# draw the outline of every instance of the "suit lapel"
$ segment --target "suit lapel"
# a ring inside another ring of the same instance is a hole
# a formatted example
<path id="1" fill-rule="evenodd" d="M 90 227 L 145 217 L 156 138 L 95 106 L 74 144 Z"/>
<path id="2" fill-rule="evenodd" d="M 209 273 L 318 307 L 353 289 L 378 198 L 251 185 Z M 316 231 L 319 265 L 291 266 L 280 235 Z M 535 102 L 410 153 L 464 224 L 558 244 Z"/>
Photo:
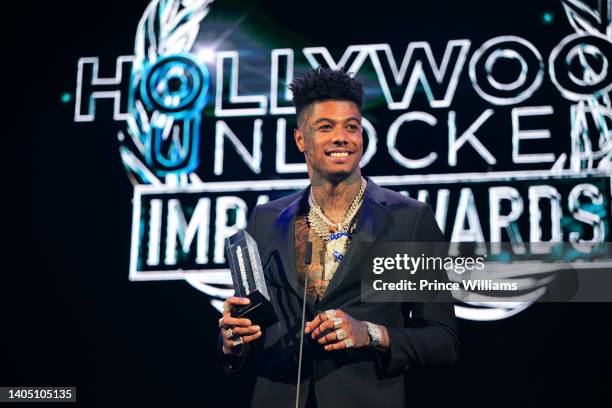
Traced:
<path id="1" fill-rule="evenodd" d="M 364 195 L 364 200 L 358 214 L 356 230 L 347 252 L 346 256 L 341 262 L 336 272 L 330 282 L 325 294 L 321 300 L 320 305 L 324 305 L 328 299 L 333 299 L 334 293 L 349 274 L 358 273 L 357 267 L 361 258 L 361 244 L 375 241 L 378 236 L 391 220 L 388 209 L 384 206 L 385 200 L 383 190 L 377 185 L 373 181 L 369 180 L 367 189 Z"/>
<path id="2" fill-rule="evenodd" d="M 297 278 L 297 274 L 295 270 L 296 265 L 295 244 L 295 219 L 299 209 L 300 201 L 303 197 L 306 190 L 301 192 L 294 201 L 291 202 L 289 206 L 280 212 L 276 220 L 277 240 L 277 245 L 283 265 L 283 270 L 289 283 L 290 287 L 298 296 L 301 300 L 302 295 Z"/>

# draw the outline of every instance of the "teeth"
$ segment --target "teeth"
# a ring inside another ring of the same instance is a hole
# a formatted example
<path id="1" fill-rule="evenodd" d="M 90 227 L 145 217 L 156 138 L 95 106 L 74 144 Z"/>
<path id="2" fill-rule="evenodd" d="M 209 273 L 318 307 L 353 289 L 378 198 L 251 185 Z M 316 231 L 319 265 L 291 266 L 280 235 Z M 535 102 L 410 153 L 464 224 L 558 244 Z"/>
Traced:
<path id="1" fill-rule="evenodd" d="M 345 157 L 349 155 L 349 153 L 347 152 L 332 152 L 330 153 L 331 157 Z"/>

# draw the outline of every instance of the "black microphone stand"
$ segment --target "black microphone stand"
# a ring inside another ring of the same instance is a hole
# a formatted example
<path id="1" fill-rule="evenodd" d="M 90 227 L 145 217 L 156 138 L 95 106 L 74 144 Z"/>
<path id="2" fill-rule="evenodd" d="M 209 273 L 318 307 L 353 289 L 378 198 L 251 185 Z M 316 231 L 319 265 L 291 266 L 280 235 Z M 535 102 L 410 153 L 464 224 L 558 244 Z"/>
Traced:
<path id="1" fill-rule="evenodd" d="M 303 304 L 301 326 L 300 346 L 299 351 L 298 371 L 297 376 L 297 383 L 296 398 L 295 407 L 299 408 L 299 402 L 301 379 L 301 369 L 302 363 L 303 347 L 305 324 L 306 301 L 307 293 L 307 289 L 309 272 L 307 267 L 305 277 L 303 299 Z M 308 241 L 306 245 L 305 261 L 304 261 L 307 266 L 311 265 L 312 257 L 312 242 Z"/>

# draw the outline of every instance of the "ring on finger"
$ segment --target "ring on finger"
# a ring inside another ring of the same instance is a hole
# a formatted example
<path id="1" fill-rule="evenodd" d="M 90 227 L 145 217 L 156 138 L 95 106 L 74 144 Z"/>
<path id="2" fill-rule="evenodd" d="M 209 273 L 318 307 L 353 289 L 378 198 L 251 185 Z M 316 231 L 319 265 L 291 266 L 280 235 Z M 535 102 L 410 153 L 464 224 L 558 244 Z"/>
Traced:
<path id="1" fill-rule="evenodd" d="M 354 344 L 352 340 L 353 339 L 347 338 L 343 340 L 345 344 L 346 348 L 350 348 L 353 347 Z"/>
<path id="2" fill-rule="evenodd" d="M 341 329 L 339 329 L 335 330 L 337 340 L 342 340 L 347 338 L 347 334 L 345 330 Z"/>
<path id="3" fill-rule="evenodd" d="M 226 336 L 228 339 L 232 339 L 236 336 L 233 332 L 232 328 L 228 328 L 226 331 Z"/>
<path id="4" fill-rule="evenodd" d="M 332 319 L 331 320 L 333 324 L 333 328 L 335 329 L 338 329 L 342 324 L 343 321 L 342 318 L 335 317 Z"/>
<path id="5" fill-rule="evenodd" d="M 223 302 L 223 310 L 224 312 L 228 312 L 231 311 L 231 305 L 230 307 L 229 303 L 227 299 Z"/>
<path id="6" fill-rule="evenodd" d="M 328 309 L 330 310 L 326 310 L 325 313 L 327 317 L 328 320 L 330 320 L 336 317 L 336 313 L 334 309 Z"/>
<path id="7" fill-rule="evenodd" d="M 238 338 L 232 341 L 232 343 L 234 347 L 239 346 L 243 344 L 243 339 L 242 337 L 238 337 Z"/>

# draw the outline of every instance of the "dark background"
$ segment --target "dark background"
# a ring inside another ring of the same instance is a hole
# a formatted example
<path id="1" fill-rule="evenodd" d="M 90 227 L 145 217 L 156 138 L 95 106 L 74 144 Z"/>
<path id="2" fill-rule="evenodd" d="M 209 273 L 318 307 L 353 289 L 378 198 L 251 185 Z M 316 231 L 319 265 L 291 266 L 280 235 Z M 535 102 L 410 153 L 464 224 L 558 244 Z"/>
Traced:
<path id="1" fill-rule="evenodd" d="M 248 385 L 227 380 L 217 364 L 215 347 L 218 315 L 204 295 L 184 282 L 128 282 L 132 187 L 121 164 L 116 137 L 117 124 L 111 121 L 111 104 L 100 104 L 94 123 L 73 123 L 74 103 L 62 104 L 59 97 L 65 92 L 74 93 L 78 57 L 90 56 L 113 57 L 131 54 L 137 22 L 145 8 L 147 1 L 63 2 L 38 2 L 25 3 L 19 13 L 3 16 L 9 30 L 2 40 L 10 55 L 27 62 L 19 66 L 17 78 L 23 78 L 27 98 L 18 110 L 29 115 L 20 122 L 29 137 L 31 157 L 31 241 L 18 239 L 26 228 L 10 211 L 5 222 L 18 228 L 7 269 L 8 282 L 17 279 L 19 287 L 6 282 L 8 304 L 3 309 L 2 349 L 0 365 L 0 385 L 77 385 L 78 406 L 113 407 L 123 405 L 157 407 L 236 406 L 248 397 Z M 420 370 L 409 375 L 413 406 L 611 406 L 610 383 L 612 379 L 612 304 L 537 304 L 515 316 L 498 322 L 460 322 L 462 356 L 453 368 Z M 529 38 L 546 36 L 546 30 L 570 33 L 557 1 L 530 1 L 426 2 L 403 9 L 392 2 L 331 5 L 329 1 L 288 6 L 284 1 L 274 5 L 221 0 L 212 6 L 237 15 L 246 10 L 268 24 L 277 24 L 287 31 L 300 32 L 307 45 L 325 45 L 331 36 L 341 45 L 382 42 L 405 44 L 413 38 L 432 40 L 471 37 L 476 45 L 496 35 L 522 33 L 528 25 L 537 27 Z M 541 25 L 541 14 L 553 9 L 556 19 L 550 28 Z"/>

